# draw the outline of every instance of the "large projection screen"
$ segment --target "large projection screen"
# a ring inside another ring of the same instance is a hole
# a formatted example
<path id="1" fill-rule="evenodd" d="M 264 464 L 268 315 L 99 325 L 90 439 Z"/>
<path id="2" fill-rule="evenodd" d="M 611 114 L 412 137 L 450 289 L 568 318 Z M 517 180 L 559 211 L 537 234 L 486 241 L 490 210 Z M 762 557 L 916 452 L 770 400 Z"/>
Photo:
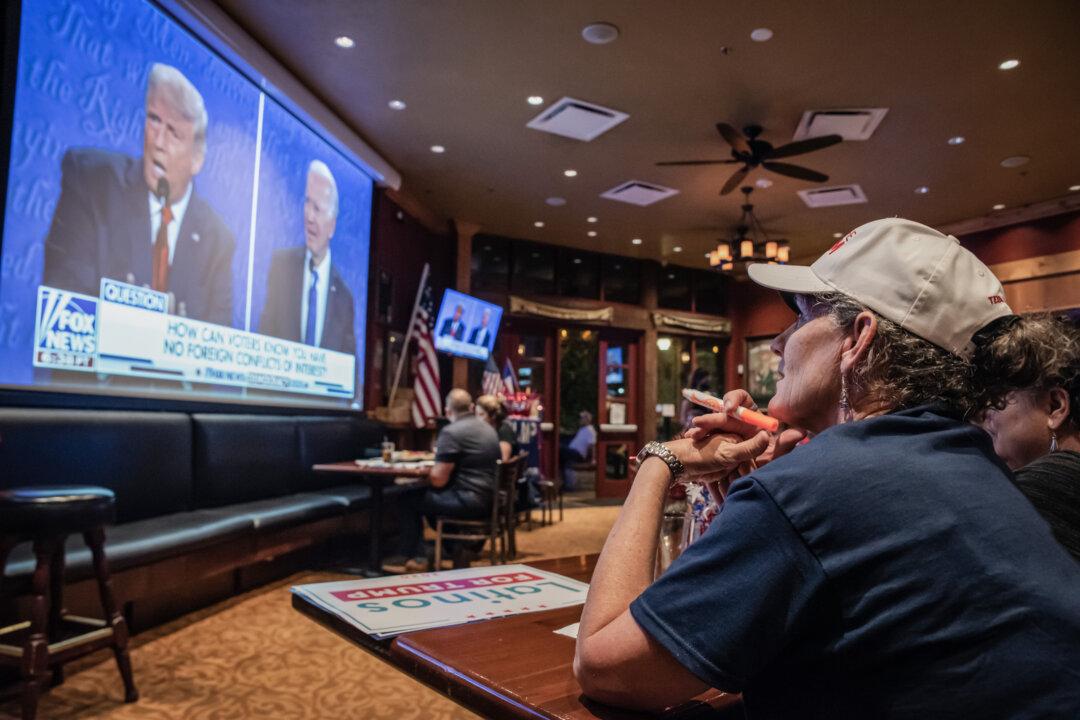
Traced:
<path id="1" fill-rule="evenodd" d="M 222 57 L 155 4 L 144 0 L 61 0 L 57 2 L 22 1 L 15 89 L 5 88 L 4 103 L 13 103 L 0 273 L 0 386 L 6 389 L 360 409 L 363 401 L 363 367 L 373 182 L 371 170 L 287 99 L 274 94 L 243 61 Z"/>

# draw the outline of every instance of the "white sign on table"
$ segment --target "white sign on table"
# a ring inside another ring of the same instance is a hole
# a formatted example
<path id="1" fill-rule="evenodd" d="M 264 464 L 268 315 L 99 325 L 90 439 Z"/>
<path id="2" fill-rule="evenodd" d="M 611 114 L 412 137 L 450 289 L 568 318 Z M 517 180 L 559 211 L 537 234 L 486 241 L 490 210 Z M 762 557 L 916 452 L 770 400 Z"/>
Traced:
<path id="1" fill-rule="evenodd" d="M 547 610 L 583 604 L 588 590 L 588 584 L 563 576 L 519 564 L 515 564 L 342 581 L 294 586 L 292 591 L 372 636 L 379 639 L 410 631 L 455 625 L 517 614 Z"/>

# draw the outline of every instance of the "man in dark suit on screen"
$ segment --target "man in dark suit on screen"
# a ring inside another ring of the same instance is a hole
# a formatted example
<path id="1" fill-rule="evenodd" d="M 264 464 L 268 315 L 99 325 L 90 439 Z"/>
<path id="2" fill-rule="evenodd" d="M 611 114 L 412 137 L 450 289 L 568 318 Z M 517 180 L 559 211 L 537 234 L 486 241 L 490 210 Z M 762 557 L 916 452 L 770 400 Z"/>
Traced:
<path id="1" fill-rule="evenodd" d="M 354 304 L 351 292 L 331 261 L 330 241 L 334 234 L 338 212 L 338 193 L 335 179 L 326 164 L 319 160 L 313 160 L 308 167 L 304 206 L 305 246 L 276 250 L 272 258 L 267 287 L 267 294 L 259 325 L 259 333 L 340 352 L 355 355 Z"/>
<path id="2" fill-rule="evenodd" d="M 473 329 L 469 337 L 469 343 L 488 347 L 491 341 L 491 332 L 489 328 L 491 313 L 490 309 L 485 308 L 482 313 L 480 325 Z"/>
<path id="3" fill-rule="evenodd" d="M 61 192 L 46 241 L 42 284 L 97 297 L 102 277 L 168 292 L 172 314 L 230 326 L 232 321 L 232 260 L 236 240 L 214 210 L 193 190 L 193 179 L 203 167 L 208 118 L 201 94 L 178 69 L 164 64 L 153 64 L 149 75 L 145 104 L 144 146 L 141 158 L 95 149 L 73 149 L 66 152 L 62 162 Z"/>
<path id="4" fill-rule="evenodd" d="M 446 318 L 441 327 L 439 333 L 440 336 L 450 336 L 457 340 L 463 340 L 464 336 L 465 328 L 462 318 L 464 310 L 463 306 L 459 304 L 455 308 L 454 313 L 452 318 Z"/>

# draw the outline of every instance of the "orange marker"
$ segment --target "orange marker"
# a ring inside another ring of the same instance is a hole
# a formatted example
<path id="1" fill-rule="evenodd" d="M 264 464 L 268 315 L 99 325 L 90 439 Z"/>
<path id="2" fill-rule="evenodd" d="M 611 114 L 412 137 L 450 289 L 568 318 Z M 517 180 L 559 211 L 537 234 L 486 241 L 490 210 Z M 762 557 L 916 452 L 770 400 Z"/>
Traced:
<path id="1" fill-rule="evenodd" d="M 749 425 L 774 433 L 779 430 L 779 422 L 776 418 L 770 417 L 759 412 L 738 405 L 730 414 Z M 708 393 L 691 389 L 683 389 L 682 394 L 687 400 L 716 412 L 725 412 L 722 400 Z"/>

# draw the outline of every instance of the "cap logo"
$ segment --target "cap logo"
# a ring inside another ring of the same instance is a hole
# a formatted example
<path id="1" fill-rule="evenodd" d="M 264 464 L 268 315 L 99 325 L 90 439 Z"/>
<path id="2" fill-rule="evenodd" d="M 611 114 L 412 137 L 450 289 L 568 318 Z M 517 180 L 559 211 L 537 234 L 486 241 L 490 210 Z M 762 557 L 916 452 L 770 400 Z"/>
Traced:
<path id="1" fill-rule="evenodd" d="M 839 250 L 845 244 L 856 234 L 857 230 L 852 230 L 848 234 L 838 241 L 829 249 L 828 254 L 832 254 Z"/>
<path id="2" fill-rule="evenodd" d="M 990 304 L 1000 304 L 1005 302 L 1004 298 L 999 295 L 988 296 L 988 301 L 989 299 Z"/>

